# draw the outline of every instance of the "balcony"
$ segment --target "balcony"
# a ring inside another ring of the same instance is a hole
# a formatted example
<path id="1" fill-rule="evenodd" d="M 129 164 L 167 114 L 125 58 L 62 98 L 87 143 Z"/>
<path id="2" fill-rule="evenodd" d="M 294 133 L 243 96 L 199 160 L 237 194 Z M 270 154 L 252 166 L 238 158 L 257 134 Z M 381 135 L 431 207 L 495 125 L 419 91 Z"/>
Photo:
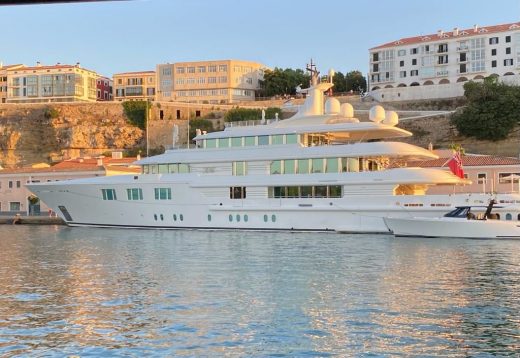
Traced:
<path id="1" fill-rule="evenodd" d="M 465 45 L 464 46 L 460 46 L 456 48 L 457 52 L 464 52 L 469 51 L 469 46 Z"/>
<path id="2" fill-rule="evenodd" d="M 436 77 L 447 77 L 449 75 L 449 71 L 447 70 L 438 70 L 440 71 L 436 71 Z"/>

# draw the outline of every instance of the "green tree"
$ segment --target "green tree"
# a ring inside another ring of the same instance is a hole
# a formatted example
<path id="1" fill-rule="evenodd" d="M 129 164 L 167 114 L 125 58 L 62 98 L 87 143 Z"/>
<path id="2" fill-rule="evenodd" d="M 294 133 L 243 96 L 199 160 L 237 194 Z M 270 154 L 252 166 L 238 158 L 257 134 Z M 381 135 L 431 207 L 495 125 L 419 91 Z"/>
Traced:
<path id="1" fill-rule="evenodd" d="M 151 103 L 147 101 L 126 101 L 122 103 L 124 113 L 127 118 L 129 123 L 140 128 L 144 130 L 146 127 L 146 110 L 151 108 Z"/>
<path id="2" fill-rule="evenodd" d="M 292 95 L 296 94 L 296 87 L 299 86 L 303 88 L 309 87 L 308 86 L 310 79 L 309 75 L 305 74 L 303 70 L 299 69 L 294 70 L 289 68 L 284 69 L 276 68 L 273 70 L 265 70 L 263 80 L 260 81 L 260 96 L 266 96 L 268 97 L 278 95 Z"/>
<path id="3" fill-rule="evenodd" d="M 209 133 L 214 131 L 213 122 L 207 119 L 194 119 L 189 121 L 189 126 L 190 126 L 189 130 L 190 142 L 196 135 L 196 130 L 199 129 L 202 131 L 205 131 Z"/>
<path id="4" fill-rule="evenodd" d="M 333 78 L 333 82 L 334 86 L 333 88 L 333 92 L 338 93 L 342 93 L 347 91 L 346 86 L 346 79 L 344 74 L 340 72 L 336 72 Z"/>
<path id="5" fill-rule="evenodd" d="M 231 122 L 253 120 L 260 120 L 262 111 L 261 109 L 236 108 L 230 110 L 225 114 L 224 119 L 227 122 Z M 271 107 L 266 109 L 266 119 L 271 119 L 275 118 L 275 113 L 279 113 L 279 117 L 281 120 L 281 108 Z"/>
<path id="6" fill-rule="evenodd" d="M 479 139 L 490 140 L 495 141 L 506 138 L 519 121 L 518 107 L 520 109 L 520 87 L 508 85 L 501 83 L 494 77 L 488 77 L 484 81 L 479 83 L 471 81 L 464 84 L 465 96 L 469 103 L 461 110 L 452 115 L 451 121 L 456 127 L 460 134 Z"/>
<path id="7" fill-rule="evenodd" d="M 346 85 L 346 91 L 352 91 L 350 90 L 357 92 L 365 91 L 367 88 L 367 83 L 365 78 L 361 72 L 357 70 L 356 70 L 348 72 L 345 76 Z"/>

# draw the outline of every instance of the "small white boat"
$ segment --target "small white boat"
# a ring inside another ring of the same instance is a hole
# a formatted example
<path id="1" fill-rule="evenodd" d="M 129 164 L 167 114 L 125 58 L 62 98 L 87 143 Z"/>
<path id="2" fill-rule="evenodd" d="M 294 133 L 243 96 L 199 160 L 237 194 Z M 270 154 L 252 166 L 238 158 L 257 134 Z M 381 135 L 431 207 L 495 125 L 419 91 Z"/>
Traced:
<path id="1" fill-rule="evenodd" d="M 486 208 L 482 207 L 460 206 L 442 217 L 431 218 L 427 217 L 395 218 L 384 218 L 385 223 L 390 231 L 396 236 L 425 237 L 473 238 L 478 239 L 520 239 L 520 221 L 499 220 L 496 215 L 491 213 L 494 202 L 491 202 L 487 208 L 484 214 L 479 213 L 479 208 Z"/>

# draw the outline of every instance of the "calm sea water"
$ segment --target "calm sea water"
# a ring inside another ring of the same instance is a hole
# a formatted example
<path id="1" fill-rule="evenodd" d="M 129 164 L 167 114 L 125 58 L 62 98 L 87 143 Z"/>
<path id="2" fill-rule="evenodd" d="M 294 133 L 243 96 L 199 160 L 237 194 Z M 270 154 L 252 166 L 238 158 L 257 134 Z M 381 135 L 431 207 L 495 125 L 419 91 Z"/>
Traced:
<path id="1" fill-rule="evenodd" d="M 415 356 L 463 356 L 520 355 L 520 242 L 435 239 L 398 239 L 388 236 L 287 233 L 173 231 L 152 231 L 5 225 L 0 228 L 0 356 L 233 356 Z"/>

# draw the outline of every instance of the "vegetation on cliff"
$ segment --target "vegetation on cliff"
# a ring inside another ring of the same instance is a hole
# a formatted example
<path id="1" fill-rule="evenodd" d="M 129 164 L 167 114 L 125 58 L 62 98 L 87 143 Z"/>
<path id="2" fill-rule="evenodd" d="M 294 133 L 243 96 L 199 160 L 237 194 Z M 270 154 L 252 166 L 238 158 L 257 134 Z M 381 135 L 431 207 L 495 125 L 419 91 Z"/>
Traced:
<path id="1" fill-rule="evenodd" d="M 124 109 L 124 113 L 127 118 L 129 123 L 138 127 L 144 130 L 146 126 L 146 120 L 147 116 L 146 113 L 148 108 L 148 111 L 151 107 L 150 102 L 144 101 L 126 101 L 121 103 Z"/>
<path id="2" fill-rule="evenodd" d="M 260 120 L 262 117 L 262 111 L 263 110 L 259 109 L 236 108 L 230 110 L 225 114 L 224 119 L 227 122 L 231 122 L 253 120 Z M 280 119 L 282 118 L 282 112 L 280 108 L 270 107 L 265 110 L 265 118 L 270 119 L 274 119 L 277 112 Z"/>
<path id="3" fill-rule="evenodd" d="M 477 83 L 472 81 L 465 83 L 464 87 L 465 95 L 468 101 L 467 105 L 452 116 L 451 121 L 456 127 L 460 134 L 482 140 L 490 140 L 494 141 L 505 139 L 519 122 L 520 117 L 518 110 L 520 107 L 520 87 L 506 84 L 500 82 L 494 77 L 488 77 L 482 82 Z"/>

